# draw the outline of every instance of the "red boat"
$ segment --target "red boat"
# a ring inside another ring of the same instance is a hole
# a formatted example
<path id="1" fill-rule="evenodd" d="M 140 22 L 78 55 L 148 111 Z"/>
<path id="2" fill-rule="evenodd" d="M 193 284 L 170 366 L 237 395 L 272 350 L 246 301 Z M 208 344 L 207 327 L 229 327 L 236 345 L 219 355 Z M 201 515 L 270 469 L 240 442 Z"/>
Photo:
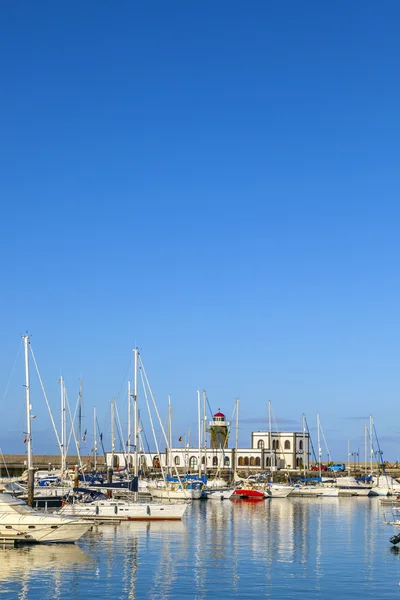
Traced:
<path id="1" fill-rule="evenodd" d="M 235 490 L 231 496 L 231 499 L 242 499 L 263 500 L 265 497 L 264 492 L 256 489 L 252 489 L 240 488 Z"/>

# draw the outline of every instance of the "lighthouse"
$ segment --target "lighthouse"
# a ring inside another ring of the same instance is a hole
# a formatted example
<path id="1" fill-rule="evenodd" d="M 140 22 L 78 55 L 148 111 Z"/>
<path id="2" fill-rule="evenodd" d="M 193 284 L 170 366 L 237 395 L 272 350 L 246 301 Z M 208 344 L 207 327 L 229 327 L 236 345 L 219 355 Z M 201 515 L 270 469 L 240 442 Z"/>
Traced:
<path id="1" fill-rule="evenodd" d="M 229 425 L 224 414 L 218 408 L 218 412 L 213 415 L 213 420 L 209 422 L 210 440 L 210 449 L 224 449 L 228 447 Z"/>

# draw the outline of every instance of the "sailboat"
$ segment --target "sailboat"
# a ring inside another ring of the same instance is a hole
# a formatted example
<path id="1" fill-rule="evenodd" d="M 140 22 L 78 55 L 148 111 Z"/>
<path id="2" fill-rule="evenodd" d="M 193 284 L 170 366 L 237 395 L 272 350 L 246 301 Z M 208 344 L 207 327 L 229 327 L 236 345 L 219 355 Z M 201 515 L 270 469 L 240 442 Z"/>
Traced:
<path id="1" fill-rule="evenodd" d="M 137 347 L 134 351 L 134 391 L 131 399 L 129 392 L 129 403 L 133 400 L 134 418 L 134 475 L 132 483 L 134 489 L 132 497 L 121 499 L 109 498 L 98 489 L 90 486 L 83 488 L 75 488 L 65 499 L 64 505 L 58 513 L 62 515 L 78 516 L 85 519 L 112 520 L 124 520 L 128 521 L 141 520 L 145 521 L 154 520 L 181 520 L 187 509 L 187 503 L 176 503 L 142 502 L 138 500 L 137 490 L 138 478 L 138 458 L 139 436 L 137 400 L 138 396 L 137 377 L 139 353 Z M 114 429 L 114 411 L 115 405 L 113 401 L 112 406 L 112 426 Z M 113 486 L 118 487 L 112 482 L 105 487 L 112 493 Z M 112 443 L 114 448 L 114 433 L 112 433 Z"/>
<path id="2" fill-rule="evenodd" d="M 92 524 L 80 519 L 70 518 L 57 515 L 51 515 L 34 510 L 31 506 L 33 501 L 34 477 L 32 450 L 31 419 L 32 419 L 30 396 L 29 361 L 29 335 L 23 336 L 25 351 L 26 397 L 27 431 L 26 435 L 28 447 L 27 457 L 28 461 L 28 502 L 30 506 L 21 499 L 5 493 L 0 494 L 0 541 L 7 543 L 51 543 L 74 542 L 87 532 Z"/>
<path id="3" fill-rule="evenodd" d="M 292 496 L 309 497 L 338 497 L 339 493 L 339 490 L 334 481 L 323 481 L 321 467 L 321 463 L 322 453 L 320 437 L 321 428 L 319 415 L 317 412 L 317 432 L 318 454 L 318 465 L 319 477 L 306 478 L 305 473 L 305 460 L 304 451 L 305 445 L 304 440 L 306 428 L 306 423 L 305 414 L 302 415 L 303 435 L 303 462 L 304 476 L 300 482 L 296 483 L 294 488 L 290 495 Z M 329 449 L 328 452 L 329 457 Z"/>

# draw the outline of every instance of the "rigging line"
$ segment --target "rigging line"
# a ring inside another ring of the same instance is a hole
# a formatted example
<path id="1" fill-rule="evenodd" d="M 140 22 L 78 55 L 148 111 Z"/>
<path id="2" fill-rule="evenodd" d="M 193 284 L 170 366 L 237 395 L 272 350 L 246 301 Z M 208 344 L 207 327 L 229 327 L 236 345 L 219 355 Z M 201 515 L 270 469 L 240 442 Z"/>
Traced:
<path id="1" fill-rule="evenodd" d="M 304 416 L 305 423 L 307 431 L 307 432 L 309 436 L 309 444 L 311 445 L 312 453 L 314 458 L 314 462 L 317 462 L 316 454 L 315 451 L 311 436 L 307 420 L 305 414 Z"/>
<path id="2" fill-rule="evenodd" d="M 74 423 L 72 419 L 72 416 L 68 399 L 67 391 L 65 388 L 65 395 L 67 408 L 71 423 L 72 433 L 73 431 L 74 440 L 76 445 L 76 449 L 79 462 L 79 466 L 83 474 L 83 480 L 86 481 L 85 476 L 84 470 L 83 469 L 83 465 L 80 452 L 75 433 L 74 427 Z M 67 454 L 68 452 L 68 445 L 67 447 Z"/>
<path id="3" fill-rule="evenodd" d="M 160 466 L 163 479 L 166 484 L 166 479 L 165 474 L 162 463 L 161 456 L 159 450 L 157 439 L 155 433 L 154 427 L 153 420 L 148 399 L 148 396 L 144 381 L 143 375 L 143 371 L 144 370 L 140 369 L 140 373 L 143 389 L 145 399 L 148 410 L 149 417 L 153 435 Z"/>
<path id="4" fill-rule="evenodd" d="M 328 457 L 328 463 L 331 456 L 326 440 L 324 433 L 324 432 L 321 425 L 320 426 L 320 430 L 322 434 L 323 439 L 325 444 Z"/>
<path id="5" fill-rule="evenodd" d="M 4 465 L 6 470 L 7 476 L 9 479 L 10 477 L 10 475 L 8 469 L 3 452 L 2 451 L 0 447 L 0 453 L 3 460 Z"/>
<path id="6" fill-rule="evenodd" d="M 38 377 L 41 387 L 46 403 L 52 424 L 56 437 L 57 442 L 61 453 L 62 450 L 62 446 L 57 430 L 53 417 L 52 413 L 47 396 L 41 376 L 38 367 L 35 356 L 33 350 L 32 346 L 30 343 L 30 348 L 32 357 Z"/>
<path id="7" fill-rule="evenodd" d="M 285 467 L 286 469 L 286 457 L 279 433 L 280 433 L 278 429 L 276 420 L 275 415 L 271 404 L 271 410 L 272 416 L 275 426 L 275 430 L 278 435 L 278 439 L 279 451 L 284 455 L 284 459 Z"/>
<path id="8" fill-rule="evenodd" d="M 388 484 L 388 476 L 385 469 L 385 465 L 383 459 L 383 452 L 381 451 L 379 441 L 376 430 L 375 423 L 373 423 L 373 431 L 375 435 L 376 440 L 378 449 L 378 453 L 380 458 L 379 463 L 382 468 L 383 473 L 385 476 Z"/>
<path id="9" fill-rule="evenodd" d="M 76 415 L 78 410 L 79 400 L 79 395 L 75 407 L 73 419 L 75 423 Z M 69 447 L 71 440 L 72 434 L 72 430 L 71 428 L 67 444 L 67 455 L 68 453 Z M 64 381 L 65 383 L 65 380 Z"/>
<path id="10" fill-rule="evenodd" d="M 121 383 L 120 389 L 117 396 L 116 395 L 116 399 L 119 399 L 121 395 L 121 393 L 127 379 L 128 374 L 130 370 L 132 367 L 133 359 L 131 358 L 123 380 Z"/>
<path id="11" fill-rule="evenodd" d="M 1 408 L 3 404 L 7 394 L 13 375 L 17 362 L 20 352 L 22 345 L 22 337 L 20 343 L 11 371 L 8 382 L 5 389 L 3 396 L 0 402 L 0 408 Z"/>
<path id="12" fill-rule="evenodd" d="M 115 401 L 115 409 L 117 420 L 116 418 L 117 424 L 117 433 L 119 438 L 120 448 L 120 452 L 122 452 L 126 466 L 128 465 L 127 456 L 124 445 L 121 424 L 117 404 Z"/>
<path id="13" fill-rule="evenodd" d="M 156 412 L 161 429 L 167 448 L 169 448 L 168 440 L 163 426 L 155 399 L 153 394 L 152 389 L 145 370 L 141 356 L 139 355 L 140 365 L 141 369 L 142 381 L 143 381 L 143 373 L 146 380 L 146 382 L 155 411 Z M 174 465 L 174 469 L 178 480 L 183 490 L 182 482 L 176 465 Z M 161 464 L 161 456 L 160 458 L 160 466 Z"/>
<path id="14" fill-rule="evenodd" d="M 99 422 L 97 416 L 96 419 L 97 430 L 99 434 L 99 438 L 101 445 L 104 457 L 106 457 L 106 453 L 104 448 L 103 439 L 103 434 L 99 426 Z"/>

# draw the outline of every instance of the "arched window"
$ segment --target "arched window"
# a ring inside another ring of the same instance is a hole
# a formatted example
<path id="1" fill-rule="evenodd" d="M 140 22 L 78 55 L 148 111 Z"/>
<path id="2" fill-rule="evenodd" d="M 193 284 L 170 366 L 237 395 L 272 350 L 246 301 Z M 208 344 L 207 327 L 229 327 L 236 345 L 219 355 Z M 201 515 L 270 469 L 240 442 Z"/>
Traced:
<path id="1" fill-rule="evenodd" d="M 255 465 L 258 466 L 262 465 L 261 464 L 261 462 L 260 457 L 256 457 L 255 461 Z"/>
<path id="2" fill-rule="evenodd" d="M 191 456 L 189 462 L 189 468 L 192 469 L 196 468 L 198 463 L 198 461 L 197 457 L 193 456 Z"/>
<path id="3" fill-rule="evenodd" d="M 290 450 L 291 446 L 290 441 L 288 440 L 286 440 L 284 446 L 285 450 Z"/>
<path id="4" fill-rule="evenodd" d="M 153 468 L 157 468 L 156 469 L 160 468 L 160 461 L 158 456 L 155 456 L 153 459 Z"/>
<path id="5" fill-rule="evenodd" d="M 296 459 L 296 467 L 299 467 L 301 463 L 300 459 L 298 456 Z"/>
<path id="6" fill-rule="evenodd" d="M 218 458 L 219 457 L 215 456 L 214 455 L 213 460 L 212 462 L 213 466 L 217 466 L 218 464 Z"/>
<path id="7" fill-rule="evenodd" d="M 242 456 L 240 456 L 238 460 L 238 464 L 239 466 L 243 466 L 244 465 L 244 461 Z"/>
<path id="8" fill-rule="evenodd" d="M 225 461 L 225 466 L 229 467 L 230 463 L 230 458 L 227 456 L 225 456 L 224 463 Z"/>
<path id="9" fill-rule="evenodd" d="M 247 457 L 244 457 L 244 466 L 249 466 L 249 457 L 245 456 Z"/>
<path id="10" fill-rule="evenodd" d="M 203 455 L 202 460 L 203 461 L 201 461 L 204 466 L 205 462 L 205 458 Z"/>
<path id="11" fill-rule="evenodd" d="M 180 465 L 180 458 L 179 456 L 175 456 L 174 461 L 175 465 L 178 466 Z"/>
<path id="12" fill-rule="evenodd" d="M 266 467 L 272 466 L 271 465 L 271 461 L 269 456 L 267 457 L 266 458 Z"/>
<path id="13" fill-rule="evenodd" d="M 118 468 L 120 463 L 119 462 L 119 456 L 115 455 L 114 454 L 113 460 L 114 458 L 113 464 L 113 468 Z"/>
<path id="14" fill-rule="evenodd" d="M 252 456 L 250 459 L 250 466 L 255 466 L 255 458 Z"/>
<path id="15" fill-rule="evenodd" d="M 259 449 L 263 449 L 264 447 L 264 441 L 260 439 L 261 440 L 259 440 L 257 445 Z"/>
<path id="16" fill-rule="evenodd" d="M 279 448 L 279 441 L 277 440 L 273 440 L 272 447 L 273 450 L 278 450 Z"/>
<path id="17" fill-rule="evenodd" d="M 299 445 L 299 450 L 303 450 L 303 440 L 300 440 Z"/>

